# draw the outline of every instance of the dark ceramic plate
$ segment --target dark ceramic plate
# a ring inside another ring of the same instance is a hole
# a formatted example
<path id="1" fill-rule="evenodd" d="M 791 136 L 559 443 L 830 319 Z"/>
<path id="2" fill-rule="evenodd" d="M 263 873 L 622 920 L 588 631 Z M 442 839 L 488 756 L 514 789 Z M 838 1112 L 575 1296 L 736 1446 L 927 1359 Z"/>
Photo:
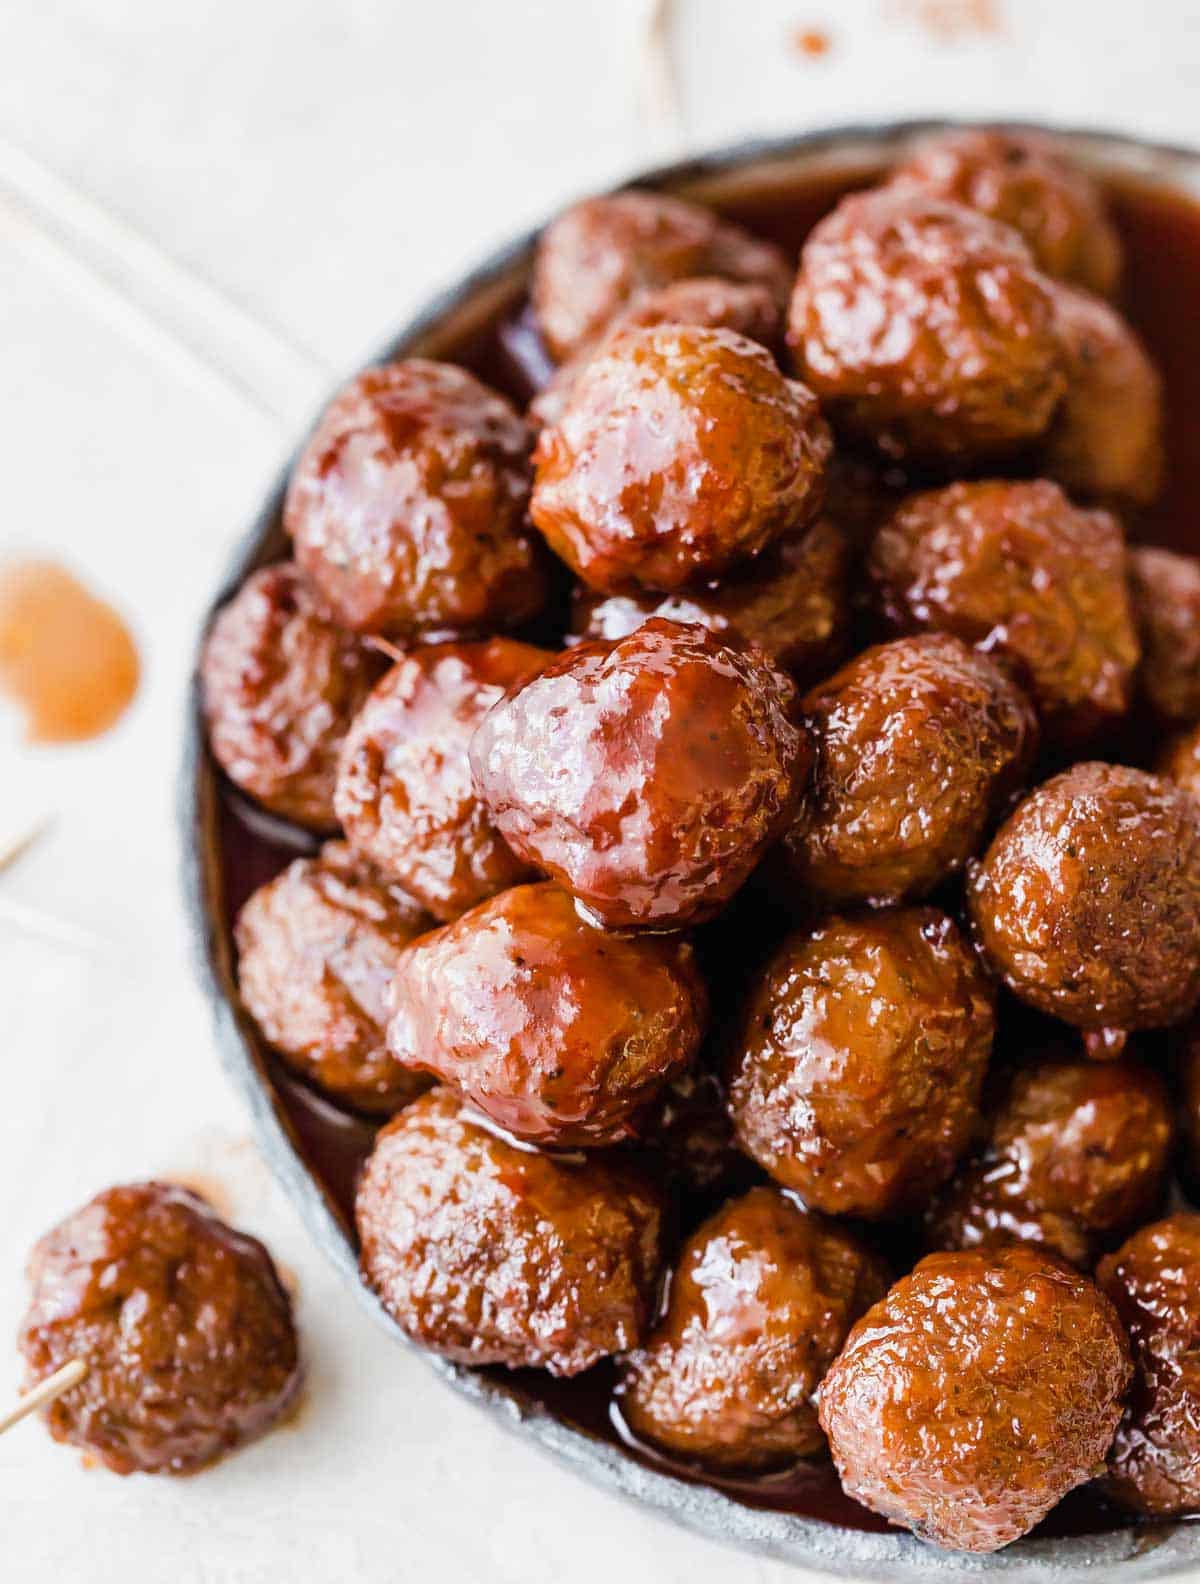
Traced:
<path id="1" fill-rule="evenodd" d="M 429 1362 L 448 1384 L 595 1482 L 630 1496 L 695 1531 L 837 1577 L 891 1580 L 995 1574 L 1024 1581 L 1082 1579 L 1142 1580 L 1177 1575 L 1200 1562 L 1200 1528 L 1182 1524 L 1029 1538 L 990 1558 L 965 1558 L 931 1549 L 903 1533 L 864 1531 L 737 1500 L 733 1494 L 668 1474 L 630 1456 L 598 1422 L 533 1389 L 525 1378 L 463 1368 L 430 1356 Z M 207 750 L 194 688 L 187 722 L 180 808 L 186 890 L 200 976 L 212 1005 L 221 1059 L 250 1107 L 260 1147 L 323 1250 L 341 1271 L 349 1288 L 401 1342 L 400 1333 L 359 1279 L 355 1246 L 343 1208 L 355 1146 L 351 1137 L 339 1166 L 335 1133 L 318 1102 L 302 1102 L 276 1071 L 238 1003 L 228 918 L 240 899 L 265 873 L 242 874 L 237 819 Z M 695 197 L 746 217 L 802 183 L 826 191 L 871 177 L 928 123 L 877 128 L 849 128 L 739 146 L 641 176 L 637 183 Z M 537 233 L 530 233 L 493 256 L 429 306 L 380 350 L 379 360 L 415 355 L 479 362 L 490 328 L 520 307 Z M 1080 160 L 1109 180 L 1141 182 L 1200 198 L 1200 154 L 1091 132 L 1064 134 Z M 222 603 L 251 570 L 284 554 L 280 518 L 286 475 L 281 476 L 240 545 L 213 608 Z M 323 1138 L 321 1173 L 312 1168 L 314 1131 Z M 246 845 L 249 867 L 261 863 L 264 849 Z M 285 856 L 276 846 L 273 867 Z"/>

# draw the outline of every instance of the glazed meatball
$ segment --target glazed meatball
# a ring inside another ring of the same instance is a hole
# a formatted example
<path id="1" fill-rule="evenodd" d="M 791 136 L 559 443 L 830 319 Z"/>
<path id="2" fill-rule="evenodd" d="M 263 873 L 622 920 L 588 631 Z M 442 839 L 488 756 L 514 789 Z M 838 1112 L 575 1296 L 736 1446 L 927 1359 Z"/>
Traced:
<path id="1" fill-rule="evenodd" d="M 791 819 L 812 761 L 808 737 L 797 719 L 794 685 L 756 652 L 722 643 L 701 627 L 655 619 L 618 641 L 585 643 L 567 652 L 490 712 L 477 731 L 470 750 L 476 787 L 514 852 L 552 874 L 606 927 L 678 927 L 710 917 L 730 898 Z"/>
<path id="2" fill-rule="evenodd" d="M 1159 776 L 1122 766 L 1086 761 L 1044 783 L 1016 809 L 968 880 L 968 904 L 976 937 L 991 966 L 1018 998 L 1080 1029 L 1125 1031 L 1168 1026 L 1189 1015 L 1200 994 L 1200 810 L 1184 792 Z"/>
<path id="3" fill-rule="evenodd" d="M 890 455 L 961 464 L 1025 446 L 1044 432 L 1065 389 L 1051 291 L 1017 233 L 961 206 L 895 187 L 847 197 L 814 230 L 805 245 L 789 318 L 789 338 L 801 377 L 814 390 L 835 426 L 873 441 Z"/>
<path id="4" fill-rule="evenodd" d="M 669 323 L 728 329 L 774 351 L 782 336 L 782 304 L 778 296 L 764 285 L 725 280 L 710 276 L 678 281 L 640 294 L 629 307 L 616 314 L 595 344 L 585 345 L 557 369 L 554 375 L 530 405 L 529 416 L 540 428 L 558 422 L 580 373 L 599 347 L 631 329 Z"/>
<path id="5" fill-rule="evenodd" d="M 1145 1516 L 1166 1517 L 1200 1511 L 1200 1215 L 1178 1214 L 1141 1229 L 1099 1266 L 1098 1281 L 1115 1305 L 1131 1336 L 1136 1372 L 1129 1403 L 1110 1450 L 1105 1492 L 1127 1509 Z"/>
<path id="6" fill-rule="evenodd" d="M 19 1336 L 29 1388 L 75 1358 L 88 1364 L 87 1377 L 43 1410 L 52 1437 L 83 1448 L 116 1473 L 190 1473 L 262 1433 L 290 1407 L 299 1392 L 301 1372 L 291 1306 L 266 1248 L 222 1223 L 204 1200 L 172 1184 L 149 1182 L 107 1189 L 50 1231 L 34 1247 L 27 1270 L 32 1293 Z"/>
<path id="7" fill-rule="evenodd" d="M 1081 742 L 1128 710 L 1139 651 L 1126 580 L 1124 538 L 1117 520 L 1107 512 L 1075 508 L 1057 485 L 1046 481 L 958 483 L 909 498 L 880 530 L 871 547 L 868 569 L 878 608 L 894 630 L 944 630 L 1007 660 L 1029 689 L 1048 733 L 1055 741 Z"/>
<path id="8" fill-rule="evenodd" d="M 614 640 L 629 635 L 654 615 L 681 623 L 695 623 L 730 641 L 756 644 L 779 667 L 803 685 L 825 676 L 844 651 L 851 627 L 850 584 L 851 545 L 845 533 L 825 516 L 804 531 L 776 541 L 753 561 L 722 582 L 662 596 L 647 592 L 599 596 L 577 585 L 573 606 L 573 628 L 585 638 Z"/>
<path id="9" fill-rule="evenodd" d="M 545 580 L 536 545 L 524 526 L 530 486 L 530 431 L 509 403 L 460 367 L 413 359 L 367 370 L 355 378 L 327 408 L 292 473 L 282 518 L 298 559 L 341 625 L 354 630 L 409 637 L 514 626 L 539 611 L 545 597 Z"/>
<path id="10" fill-rule="evenodd" d="M 1163 403 L 1161 379 L 1146 350 L 1130 326 L 1110 305 L 1083 292 L 1057 286 L 1054 290 L 1055 318 L 1066 382 L 1066 393 L 1040 451 L 1042 469 L 1076 495 L 1107 501 L 1120 508 L 1149 505 L 1160 492 L 1164 472 Z"/>
<path id="11" fill-rule="evenodd" d="M 379 682 L 349 731 L 341 757 L 335 797 L 336 811 L 352 844 L 420 901 L 438 920 L 449 921 L 497 892 L 531 877 L 530 867 L 515 856 L 493 824 L 472 786 L 468 747 L 478 724 L 509 689 L 535 674 L 552 658 L 549 652 L 510 639 L 498 638 L 481 643 L 432 645 L 413 649 Z"/>
<path id="12" fill-rule="evenodd" d="M 1200 560 L 1155 547 L 1137 547 L 1129 555 L 1129 578 L 1133 607 L 1142 643 L 1141 690 L 1158 720 L 1167 725 L 1187 726 L 1200 721 Z"/>
<path id="13" fill-rule="evenodd" d="M 266 1040 L 289 1066 L 333 1097 L 358 1110 L 390 1114 L 427 1085 L 390 1056 L 386 1047 L 387 993 L 402 948 L 435 923 L 412 898 L 393 885 L 343 843 L 327 843 L 318 858 L 300 858 L 249 897 L 236 922 L 240 998 Z"/>
<path id="14" fill-rule="evenodd" d="M 530 1142 L 563 1146 L 612 1144 L 636 1133 L 640 1113 L 669 1077 L 687 1067 L 696 1055 L 705 1026 L 706 998 L 690 945 L 677 936 L 610 936 L 582 921 L 567 894 L 549 882 L 514 888 L 408 947 L 400 956 L 391 988 L 390 1051 L 401 1066 L 440 1077 L 508 1132 Z"/>
<path id="15" fill-rule="evenodd" d="M 697 1205 L 711 1207 L 762 1180 L 760 1170 L 737 1146 L 718 1075 L 701 1064 L 695 1064 L 669 1080 L 662 1090 L 645 1128 L 645 1142 L 656 1150 L 669 1179 L 685 1196 L 687 1209 L 693 1216 Z"/>
<path id="16" fill-rule="evenodd" d="M 841 1347 L 853 1322 L 885 1293 L 888 1283 L 883 1264 L 847 1232 L 801 1209 L 776 1189 L 761 1186 L 722 1208 L 686 1242 L 671 1280 L 667 1310 L 643 1348 L 624 1361 L 618 1399 L 623 1417 L 636 1436 L 671 1453 L 724 1469 L 747 1470 L 782 1464 L 821 1450 L 824 1443 L 813 1399 L 821 1379 Z"/>
<path id="17" fill-rule="evenodd" d="M 1121 268 L 1121 245 L 1097 184 L 1065 155 L 1053 139 L 1038 133 L 972 128 L 939 133 L 923 141 L 895 171 L 895 183 L 917 188 L 931 196 L 963 204 L 1017 231 L 1028 245 L 1040 270 L 1105 296 L 1114 294 Z"/>
<path id="18" fill-rule="evenodd" d="M 1110 1244 L 1154 1212 L 1163 1195 L 1172 1146 L 1172 1111 L 1165 1085 L 1156 1072 L 1131 1062 L 1101 1063 L 1068 1059 L 1018 1071 L 996 1115 L 983 1156 L 957 1180 L 931 1220 L 931 1243 L 940 1248 L 995 1246 L 1020 1239 L 1037 1243 L 1080 1265 L 1089 1266 L 1099 1245 Z"/>
<path id="19" fill-rule="evenodd" d="M 553 1375 L 570 1376 L 640 1343 L 653 1310 L 661 1256 L 662 1206 L 658 1192 L 630 1164 L 613 1157 L 562 1158 L 515 1146 L 477 1123 L 448 1090 L 438 1088 L 414 1102 L 381 1131 L 359 1182 L 356 1210 L 364 1277 L 408 1336 L 446 1357 L 473 1365 L 546 1368 Z"/>
<path id="20" fill-rule="evenodd" d="M 211 752 L 233 783 L 273 813 L 318 831 L 333 831 L 337 824 L 333 803 L 337 761 L 346 730 L 387 663 L 352 635 L 341 631 L 326 618 L 301 574 L 291 562 L 253 572 L 230 603 L 217 615 L 204 647 L 199 670 Z"/>
<path id="21" fill-rule="evenodd" d="M 1176 735 L 1164 745 L 1156 763 L 1158 773 L 1172 782 L 1193 798 L 1200 800 L 1200 724 Z"/>
<path id="22" fill-rule="evenodd" d="M 1025 1534 L 1070 1490 L 1091 1477 L 1111 1442 L 1131 1373 L 1128 1343 L 1111 1304 L 1089 1279 L 1030 1247 L 929 1255 L 857 1323 L 821 1387 L 819 1416 L 843 1485 L 855 1500 L 940 1546 L 971 1552 L 992 1552 Z"/>
<path id="23" fill-rule="evenodd" d="M 967 1147 L 978 1119 L 977 1104 L 995 1030 L 991 988 L 951 919 L 931 908 L 905 908 L 854 917 L 833 916 L 814 930 L 789 936 L 752 987 L 727 1077 L 728 1104 L 739 1143 L 775 1180 L 821 1211 L 873 1218 L 897 1215 L 922 1207 Z"/>
<path id="24" fill-rule="evenodd" d="M 801 895 L 836 904 L 859 902 L 882 904 L 921 898 L 971 857 L 1025 775 L 1036 747 L 1036 721 L 1030 704 L 994 661 L 949 635 L 932 634 L 902 639 L 868 649 L 806 695 L 802 705 L 815 739 L 816 756 L 807 803 L 785 841 L 786 855 Z"/>
<path id="25" fill-rule="evenodd" d="M 808 388 L 783 376 L 767 351 L 732 331 L 674 324 L 627 331 L 598 351 L 577 378 L 559 422 L 541 432 L 535 454 L 536 476 L 530 514 L 552 548 L 587 585 L 606 593 L 640 586 L 665 591 L 716 577 L 786 533 L 799 530 L 814 518 L 821 505 L 824 472 L 831 450 L 829 431 Z"/>
<path id="26" fill-rule="evenodd" d="M 591 198 L 573 206 L 547 227 L 538 245 L 532 288 L 533 306 L 542 335 L 556 361 L 564 360 L 595 339 L 622 309 L 643 294 L 691 277 L 706 276 L 764 286 L 778 304 L 786 301 L 791 273 L 782 252 L 705 209 L 659 193 L 633 191 Z"/>

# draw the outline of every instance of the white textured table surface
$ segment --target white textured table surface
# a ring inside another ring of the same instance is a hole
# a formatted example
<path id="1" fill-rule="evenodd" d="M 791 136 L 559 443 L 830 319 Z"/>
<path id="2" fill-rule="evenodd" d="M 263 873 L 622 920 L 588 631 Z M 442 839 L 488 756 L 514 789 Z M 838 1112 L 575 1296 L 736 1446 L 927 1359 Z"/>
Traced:
<path id="1" fill-rule="evenodd" d="M 31 810 L 56 813 L 54 830 L 0 881 L 0 997 L 5 1088 L 0 1114 L 0 1338 L 14 1332 L 23 1303 L 21 1258 L 39 1231 L 106 1183 L 153 1173 L 191 1175 L 218 1189 L 230 1215 L 265 1238 L 297 1279 L 311 1387 L 299 1422 L 193 1481 L 119 1479 L 90 1470 L 30 1424 L 0 1440 L 0 1574 L 11 1580 L 186 1584 L 437 1579 L 518 1584 L 622 1579 L 694 1584 L 736 1573 L 747 1584 L 800 1578 L 793 1569 L 730 1554 L 587 1487 L 458 1401 L 366 1319 L 326 1267 L 255 1155 L 245 1120 L 216 1063 L 206 1009 L 192 981 L 181 912 L 172 806 L 184 685 L 196 621 L 230 546 L 297 428 L 324 392 L 428 294 L 497 242 L 577 193 L 674 153 L 760 132 L 932 112 L 1026 115 L 1200 142 L 1200 10 L 1182 3 L 1135 7 L 1080 0 L 677 0 L 672 36 L 682 116 L 675 126 L 639 104 L 636 63 L 647 7 L 638 0 L 290 0 L 41 0 L 0 14 L 0 550 L 58 554 L 119 604 L 136 626 L 147 674 L 135 707 L 116 732 L 86 748 L 25 751 L 13 720 L 0 718 L 0 846 Z M 88 935 L 92 945 L 65 945 L 19 919 L 30 908 Z M 790 32 L 806 26 L 829 30 L 830 53 L 808 61 L 787 46 Z"/>

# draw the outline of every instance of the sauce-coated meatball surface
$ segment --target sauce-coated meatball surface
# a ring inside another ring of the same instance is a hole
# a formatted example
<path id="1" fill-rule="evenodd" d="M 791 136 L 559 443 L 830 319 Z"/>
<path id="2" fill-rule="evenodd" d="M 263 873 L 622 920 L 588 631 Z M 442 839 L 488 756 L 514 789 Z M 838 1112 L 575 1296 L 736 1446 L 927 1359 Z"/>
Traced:
<path id="1" fill-rule="evenodd" d="M 758 652 L 722 643 L 705 629 L 655 618 L 617 642 L 588 642 L 568 651 L 488 714 L 470 747 L 475 784 L 500 832 L 519 856 L 545 869 L 607 926 L 682 926 L 711 916 L 736 891 L 790 820 L 812 761 L 808 736 L 798 720 L 794 685 Z"/>
<path id="2" fill-rule="evenodd" d="M 19 1333 L 29 1387 L 77 1357 L 88 1363 L 88 1376 L 43 1411 L 53 1438 L 84 1448 L 116 1473 L 190 1473 L 265 1431 L 293 1403 L 302 1374 L 290 1303 L 264 1245 L 227 1227 L 201 1198 L 173 1184 L 150 1182 L 107 1189 L 58 1225 L 36 1244 L 27 1267 L 32 1296 Z"/>
<path id="3" fill-rule="evenodd" d="M 1111 1304 L 1087 1278 L 1029 1247 L 929 1255 L 858 1322 L 822 1385 L 819 1416 L 844 1487 L 856 1500 L 941 1546 L 972 1552 L 992 1552 L 1028 1532 L 1069 1490 L 1089 1479 L 1109 1448 L 1131 1372 L 1127 1340 Z"/>
<path id="4" fill-rule="evenodd" d="M 439 920 L 450 920 L 495 893 L 530 877 L 530 867 L 512 853 L 472 788 L 469 745 L 478 724 L 509 689 L 534 674 L 552 658 L 550 652 L 506 638 L 477 643 L 429 645 L 413 649 L 378 683 L 349 731 L 341 757 L 335 797 L 337 813 L 352 844 L 421 901 Z"/>
<path id="5" fill-rule="evenodd" d="M 1043 434 L 1065 389 L 1050 287 L 1016 233 L 960 205 L 896 187 L 848 197 L 814 229 L 805 245 L 789 317 L 789 338 L 800 376 L 814 390 L 834 425 L 873 441 L 889 454 L 938 461 L 971 461 L 1014 449 Z"/>
<path id="6" fill-rule="evenodd" d="M 679 937 L 609 935 L 582 920 L 567 893 L 550 882 L 516 887 L 418 941 L 401 954 L 391 989 L 390 1051 L 400 1064 L 444 1079 L 494 1121 L 521 1139 L 554 1145 L 598 1145 L 617 1142 L 638 1131 L 639 1115 L 668 1078 L 687 1067 L 696 1055 L 704 1029 L 707 1001 L 690 946 Z"/>
<path id="7" fill-rule="evenodd" d="M 787 938 L 751 990 L 727 1075 L 728 1104 L 739 1143 L 774 1179 L 816 1208 L 834 1213 L 883 1218 L 920 1208 L 951 1173 L 978 1123 L 977 1103 L 994 1033 L 991 987 L 951 919 L 931 908 L 906 908 L 849 918 L 833 917 L 812 931 Z"/>
<path id="8" fill-rule="evenodd" d="M 767 350 L 732 331 L 674 323 L 627 331 L 600 349 L 578 376 L 560 419 L 538 437 L 531 515 L 552 548 L 587 585 L 607 593 L 640 586 L 666 591 L 717 576 L 785 533 L 801 528 L 815 516 L 822 503 L 824 472 L 831 450 L 829 431 L 808 388 L 783 376 Z"/>
<path id="9" fill-rule="evenodd" d="M 866 902 L 881 904 L 921 898 L 980 849 L 990 826 L 1022 782 L 1034 753 L 1038 729 L 1031 704 L 994 661 L 950 635 L 931 634 L 901 639 L 866 650 L 806 695 L 801 705 L 813 735 L 816 753 L 808 799 L 786 840 L 787 857 L 801 898 L 816 897 L 835 904 Z"/>
<path id="10" fill-rule="evenodd" d="M 643 294 L 695 276 L 709 276 L 765 286 L 777 302 L 785 301 L 791 276 L 782 252 L 699 206 L 659 193 L 632 191 L 586 199 L 564 212 L 546 229 L 538 247 L 531 295 L 539 327 L 552 354 L 561 362 L 606 330 L 616 314 Z"/>
<path id="11" fill-rule="evenodd" d="M 402 948 L 435 923 L 422 907 L 341 842 L 326 844 L 318 858 L 299 858 L 249 898 L 236 921 L 240 997 L 265 1038 L 289 1066 L 353 1109 L 390 1114 L 426 1085 L 392 1058 L 386 1049 L 387 993 Z"/>
<path id="12" fill-rule="evenodd" d="M 1141 690 L 1159 720 L 1167 725 L 1188 726 L 1200 721 L 1200 560 L 1155 547 L 1139 546 L 1129 553 L 1129 578 L 1132 600 L 1142 643 Z"/>
<path id="13" fill-rule="evenodd" d="M 1125 1507 L 1146 1516 L 1165 1517 L 1200 1511 L 1200 1215 L 1181 1213 L 1141 1229 L 1098 1267 L 1098 1282 L 1115 1304 L 1132 1340 L 1136 1373 L 1129 1404 L 1109 1453 L 1106 1492 Z"/>
<path id="14" fill-rule="evenodd" d="M 770 1467 L 818 1452 L 824 1444 L 813 1399 L 822 1378 L 842 1345 L 852 1323 L 884 1294 L 889 1281 L 882 1263 L 845 1230 L 802 1210 L 776 1189 L 762 1186 L 725 1205 L 686 1241 L 671 1281 L 667 1310 L 642 1349 L 624 1361 L 618 1399 L 624 1419 L 637 1436 L 669 1452 L 721 1468 L 738 1470 Z"/>
<path id="15" fill-rule="evenodd" d="M 1200 809 L 1184 792 L 1163 778 L 1123 766 L 1085 761 L 1045 783 L 1016 808 L 968 880 L 968 902 L 975 934 L 991 966 L 1019 999 L 1084 1030 L 1131 1030 L 1169 1026 L 1188 1015 L 1200 994 Z"/>
<path id="16" fill-rule="evenodd" d="M 536 545 L 524 522 L 530 487 L 530 430 L 508 401 L 461 368 L 418 358 L 366 370 L 349 383 L 326 410 L 293 471 L 284 510 L 284 526 L 294 543 L 296 557 L 343 626 L 360 631 L 409 636 L 513 626 L 535 614 L 544 602 L 545 582 Z"/>
<path id="17" fill-rule="evenodd" d="M 585 638 L 612 640 L 626 636 L 654 616 L 678 622 L 699 624 L 720 637 L 755 644 L 803 686 L 824 676 L 844 651 L 851 624 L 850 587 L 851 548 L 847 535 L 824 515 L 807 529 L 774 542 L 754 560 L 718 583 L 663 595 L 646 592 L 600 596 L 577 586 L 573 603 L 573 628 Z"/>
<path id="18" fill-rule="evenodd" d="M 932 196 L 959 202 L 1021 233 L 1041 270 L 1101 294 L 1112 295 L 1121 269 L 1121 246 L 1096 183 L 1061 151 L 1054 139 L 1038 133 L 966 128 L 937 134 L 923 141 L 895 171 L 893 182 L 915 186 Z"/>
<path id="19" fill-rule="evenodd" d="M 1027 684 L 1050 737 L 1080 742 L 1128 709 L 1139 650 L 1126 580 L 1125 543 L 1119 523 L 1110 513 L 1076 508 L 1056 484 L 1041 481 L 959 483 L 910 497 L 881 528 L 871 547 L 868 569 L 878 607 L 889 624 L 899 631 L 945 630 L 1012 663 L 1018 680 Z"/>
<path id="20" fill-rule="evenodd" d="M 474 1121 L 448 1089 L 437 1089 L 416 1101 L 382 1130 L 359 1183 L 356 1210 L 364 1276 L 398 1324 L 413 1340 L 462 1363 L 544 1368 L 558 1376 L 575 1375 L 610 1354 L 627 1351 L 641 1341 L 652 1312 L 661 1257 L 662 1209 L 658 1193 L 635 1169 L 614 1157 L 563 1158 L 515 1147 Z"/>
<path id="21" fill-rule="evenodd" d="M 1155 764 L 1156 771 L 1200 802 L 1200 724 L 1171 737 L 1164 745 Z"/>
<path id="22" fill-rule="evenodd" d="M 387 663 L 356 638 L 333 625 L 295 565 L 283 563 L 253 572 L 229 604 L 217 615 L 204 648 L 199 672 L 211 751 L 234 784 L 273 813 L 319 831 L 335 830 L 334 787 L 338 757 L 347 728 Z"/>

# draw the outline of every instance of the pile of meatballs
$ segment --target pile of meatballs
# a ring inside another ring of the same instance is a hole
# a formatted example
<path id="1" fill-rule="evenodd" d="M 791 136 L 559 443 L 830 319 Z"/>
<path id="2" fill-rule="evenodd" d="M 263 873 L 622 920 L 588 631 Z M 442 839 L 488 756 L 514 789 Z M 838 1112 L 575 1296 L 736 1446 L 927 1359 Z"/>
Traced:
<path id="1" fill-rule="evenodd" d="M 819 221 L 797 261 L 705 208 L 634 190 L 576 204 L 541 236 L 529 308 L 554 372 L 523 411 L 463 367 L 412 358 L 364 371 L 325 410 L 293 470 L 283 516 L 293 558 L 255 571 L 214 621 L 202 660 L 203 699 L 212 751 L 237 793 L 319 839 L 245 903 L 235 927 L 243 1005 L 281 1062 L 343 1107 L 381 1122 L 356 1192 L 363 1277 L 407 1335 L 452 1360 L 572 1376 L 613 1358 L 619 1415 L 632 1442 L 694 1472 L 747 1475 L 828 1453 L 852 1498 L 933 1543 L 983 1553 L 1023 1536 L 1074 1486 L 1099 1478 L 1110 1501 L 1143 1517 L 1200 1510 L 1200 1215 L 1166 1213 L 1172 1163 L 1200 1123 L 1200 775 L 1200 561 L 1132 543 L 1163 476 L 1161 379 L 1118 307 L 1122 250 L 1099 190 L 1048 139 L 971 130 L 935 136 Z"/>

